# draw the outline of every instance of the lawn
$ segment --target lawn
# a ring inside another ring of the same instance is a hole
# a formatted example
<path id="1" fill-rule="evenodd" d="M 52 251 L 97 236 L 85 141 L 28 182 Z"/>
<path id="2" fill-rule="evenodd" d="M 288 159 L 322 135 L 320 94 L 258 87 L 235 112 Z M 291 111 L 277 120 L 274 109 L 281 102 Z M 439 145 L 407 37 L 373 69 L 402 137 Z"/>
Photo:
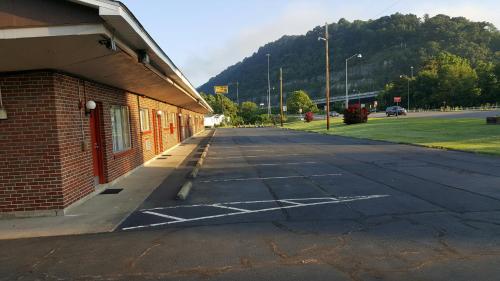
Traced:
<path id="1" fill-rule="evenodd" d="M 345 126 L 340 118 L 334 118 L 329 134 L 358 138 L 389 141 L 399 143 L 415 144 L 430 147 L 452 149 L 489 154 L 500 155 L 500 125 L 486 125 L 485 119 L 471 119 L 417 118 L 371 118 L 368 123 L 364 124 Z M 322 133 L 326 134 L 326 121 L 322 120 L 309 123 L 301 121 L 293 122 L 284 126 L 291 129 Z"/>

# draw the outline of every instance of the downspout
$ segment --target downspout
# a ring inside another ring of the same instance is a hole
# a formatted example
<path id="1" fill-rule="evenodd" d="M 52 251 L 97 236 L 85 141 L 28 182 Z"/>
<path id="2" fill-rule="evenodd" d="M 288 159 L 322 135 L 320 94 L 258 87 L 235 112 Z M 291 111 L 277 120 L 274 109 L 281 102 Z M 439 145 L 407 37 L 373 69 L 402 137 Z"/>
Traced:
<path id="1" fill-rule="evenodd" d="M 88 146 L 86 140 L 85 141 L 84 123 L 82 110 L 84 110 L 84 106 L 85 106 L 81 96 L 81 94 L 80 79 L 78 79 L 78 88 L 79 104 L 80 102 L 79 109 L 80 117 L 81 137 L 82 137 L 81 146 L 82 152 L 86 151 Z"/>

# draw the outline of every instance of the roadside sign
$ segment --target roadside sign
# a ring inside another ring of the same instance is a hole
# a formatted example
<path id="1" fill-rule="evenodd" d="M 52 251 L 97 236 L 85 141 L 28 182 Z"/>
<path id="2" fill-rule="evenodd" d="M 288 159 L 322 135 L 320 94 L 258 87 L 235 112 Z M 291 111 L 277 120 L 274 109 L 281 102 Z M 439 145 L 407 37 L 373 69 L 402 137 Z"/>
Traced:
<path id="1" fill-rule="evenodd" d="M 401 97 L 394 97 L 394 102 L 396 103 L 400 103 L 401 101 Z"/>
<path id="2" fill-rule="evenodd" d="M 285 106 L 287 105 L 283 106 L 283 111 L 286 112 L 287 112 L 287 106 Z"/>
<path id="3" fill-rule="evenodd" d="M 226 85 L 224 86 L 214 86 L 214 90 L 215 94 L 227 94 L 228 92 L 228 86 Z"/>

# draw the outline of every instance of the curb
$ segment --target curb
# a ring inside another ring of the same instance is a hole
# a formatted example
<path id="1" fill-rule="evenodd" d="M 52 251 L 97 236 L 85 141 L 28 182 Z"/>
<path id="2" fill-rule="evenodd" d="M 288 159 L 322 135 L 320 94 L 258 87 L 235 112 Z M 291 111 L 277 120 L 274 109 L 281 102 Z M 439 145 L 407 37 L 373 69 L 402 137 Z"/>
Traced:
<path id="1" fill-rule="evenodd" d="M 181 188 L 177 194 L 176 199 L 181 200 L 186 200 L 192 187 L 192 182 L 190 181 L 186 181 L 182 186 Z"/>
<path id="2" fill-rule="evenodd" d="M 179 200 L 186 200 L 192 188 L 193 184 L 191 180 L 191 179 L 195 179 L 198 175 L 199 172 L 203 165 L 204 160 L 207 156 L 209 147 L 214 135 L 215 135 L 215 129 L 212 134 L 209 138 L 201 155 L 192 171 L 187 176 L 188 180 L 184 183 L 177 194 L 176 199 Z"/>

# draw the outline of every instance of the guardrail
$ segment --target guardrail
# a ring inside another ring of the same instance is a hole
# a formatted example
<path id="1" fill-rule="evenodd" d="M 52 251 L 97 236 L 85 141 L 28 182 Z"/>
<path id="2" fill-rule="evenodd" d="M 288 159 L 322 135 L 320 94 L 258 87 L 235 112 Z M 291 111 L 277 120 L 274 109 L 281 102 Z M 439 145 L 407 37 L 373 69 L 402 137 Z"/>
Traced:
<path id="1" fill-rule="evenodd" d="M 444 107 L 436 109 L 418 109 L 408 110 L 408 112 L 451 112 L 472 111 L 487 111 L 500 110 L 500 106 L 496 105 L 495 106 L 491 106 L 471 107 Z"/>

